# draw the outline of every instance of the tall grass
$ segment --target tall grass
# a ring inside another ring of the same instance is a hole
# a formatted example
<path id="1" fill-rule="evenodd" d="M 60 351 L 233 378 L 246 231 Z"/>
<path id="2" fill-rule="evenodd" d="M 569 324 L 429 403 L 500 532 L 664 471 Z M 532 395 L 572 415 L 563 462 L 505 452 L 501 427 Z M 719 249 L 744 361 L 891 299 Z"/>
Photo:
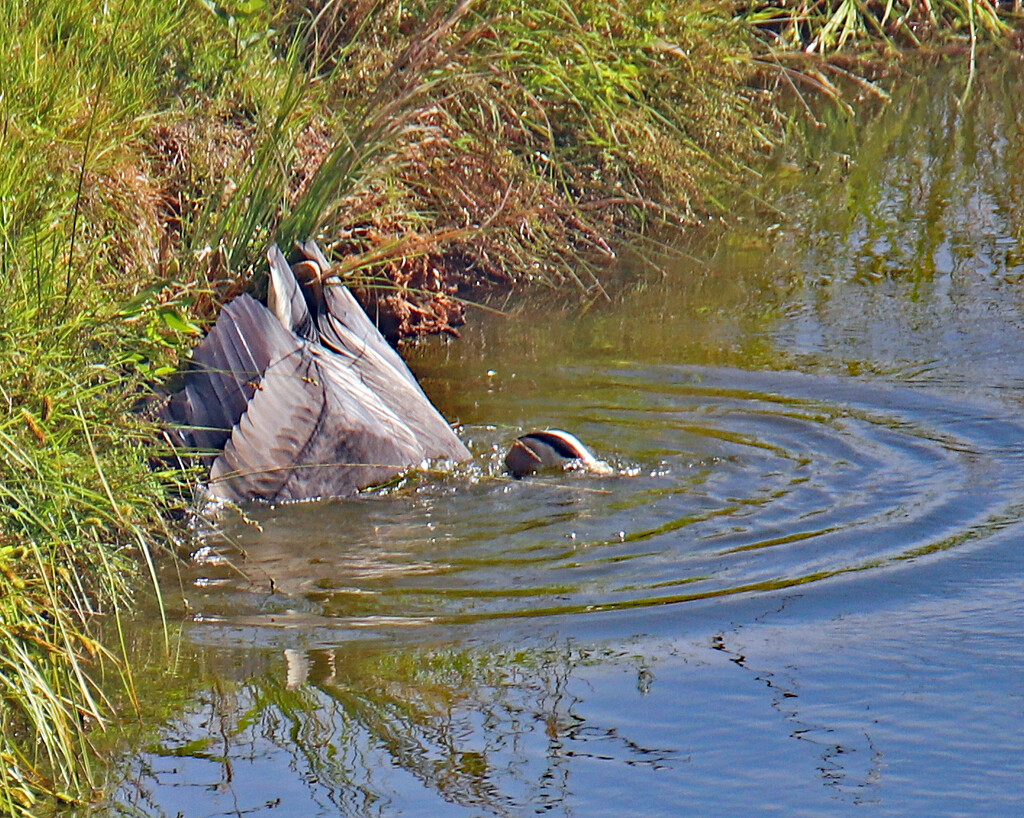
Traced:
<path id="1" fill-rule="evenodd" d="M 132 681 L 118 645 L 100 645 L 92 635 L 99 620 L 118 621 L 156 544 L 169 538 L 163 517 L 165 483 L 146 463 L 154 432 L 132 412 L 147 373 L 140 363 L 159 364 L 176 333 L 162 318 L 175 313 L 174 305 L 127 323 L 121 308 L 156 278 L 159 246 L 153 188 L 138 161 L 155 102 L 168 93 L 167 46 L 181 36 L 190 15 L 184 3 L 106 4 L 0 0 L 0 45 L 6 57 L 0 80 L 0 270 L 5 283 L 0 313 L 0 663 L 0 813 L 36 815 L 47 805 L 83 797 L 96 782 L 88 735 L 112 716 L 104 692 L 112 682 L 132 695 Z"/>
<path id="2" fill-rule="evenodd" d="M 320 233 L 327 224 L 351 217 L 345 210 L 346 198 L 391 175 L 400 174 L 405 166 L 396 151 L 403 138 L 422 135 L 414 119 L 436 94 L 448 58 L 446 41 L 467 12 L 470 0 L 463 0 L 447 13 L 426 11 L 412 24 L 413 33 L 402 48 L 392 47 L 359 67 L 374 78 L 372 87 L 348 88 L 351 79 L 345 65 L 360 41 L 334 41 L 329 61 L 325 61 L 309 23 L 288 26 L 292 39 L 279 42 L 280 58 L 276 67 L 278 90 L 265 100 L 248 144 L 225 170 L 229 193 L 194 202 L 189 222 L 182 227 L 186 249 L 195 252 L 208 245 L 228 270 L 247 275 L 263 265 L 265 248 L 272 239 L 284 245 Z"/>
<path id="3" fill-rule="evenodd" d="M 382 90 L 402 101 L 401 127 L 388 130 L 386 174 L 349 187 L 320 226 L 322 234 L 360 268 L 359 258 L 368 258 L 394 282 L 430 282 L 431 267 L 461 295 L 475 293 L 477 285 L 532 281 L 558 286 L 568 282 L 585 291 L 600 290 L 600 263 L 613 260 L 621 233 L 652 221 L 692 224 L 724 210 L 716 195 L 748 176 L 747 162 L 770 145 L 772 128 L 755 90 L 747 84 L 754 67 L 741 57 L 749 30 L 731 20 L 719 3 L 704 2 L 663 6 L 635 0 L 623 3 L 547 1 L 533 3 L 481 0 L 461 5 L 436 38 L 415 5 L 384 2 L 358 21 L 359 32 L 392 59 L 376 69 L 360 62 L 360 81 L 339 90 L 333 104 L 351 107 L 353 122 L 373 121 L 389 111 L 380 104 Z M 405 66 L 407 47 L 420 60 L 413 92 L 397 93 L 392 66 Z M 319 19 L 324 41 L 343 44 L 352 19 Z M 429 41 L 429 49 L 389 33 L 388 22 L 403 16 L 405 29 Z M 367 98 L 374 116 L 367 118 L 361 100 Z M 354 71 L 339 75 L 347 85 Z"/>
<path id="4" fill-rule="evenodd" d="M 176 123 L 165 130 L 162 149 L 182 173 L 172 232 L 193 288 L 230 296 L 262 274 L 263 249 L 272 238 L 282 244 L 314 233 L 346 260 L 341 271 L 370 277 L 376 287 L 363 292 L 384 312 L 400 313 L 397 332 L 446 328 L 446 316 L 458 313 L 457 297 L 472 297 L 485 287 L 534 281 L 556 286 L 569 282 L 584 292 L 601 291 L 599 264 L 613 260 L 619 234 L 653 220 L 690 224 L 725 210 L 715 195 L 749 175 L 745 164 L 770 145 L 771 125 L 747 80 L 754 66 L 737 56 L 750 34 L 710 1 L 663 9 L 644 2 L 463 0 L 448 6 L 382 0 L 364 4 L 306 3 L 261 21 L 272 33 L 232 57 L 243 81 L 208 101 L 201 123 Z"/>
<path id="5" fill-rule="evenodd" d="M 547 238 L 556 251 L 544 271 L 556 284 L 581 266 L 581 257 L 613 258 L 620 233 L 655 221 L 691 225 L 724 212 L 719 196 L 749 176 L 748 162 L 771 145 L 766 113 L 749 84 L 751 65 L 743 59 L 746 35 L 718 3 L 654 4 L 634 0 L 613 4 L 545 0 L 533 3 L 489 3 L 481 11 L 481 18 L 488 21 L 487 38 L 480 38 L 474 51 L 482 80 L 453 112 L 469 133 L 491 136 L 479 126 L 488 120 L 502 123 L 497 139 L 481 140 L 487 153 L 506 157 L 505 182 L 524 175 L 542 184 L 536 201 L 520 200 L 518 209 L 507 204 L 489 226 L 506 225 L 505 244 L 520 251 L 503 273 L 531 268 L 537 242 L 515 242 L 511 231 Z"/>

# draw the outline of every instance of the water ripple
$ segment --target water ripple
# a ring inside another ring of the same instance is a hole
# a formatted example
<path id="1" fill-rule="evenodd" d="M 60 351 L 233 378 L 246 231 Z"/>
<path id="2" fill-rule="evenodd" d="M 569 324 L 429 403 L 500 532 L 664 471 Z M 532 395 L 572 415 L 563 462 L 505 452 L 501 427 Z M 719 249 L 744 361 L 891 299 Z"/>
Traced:
<path id="1" fill-rule="evenodd" d="M 513 482 L 499 475 L 497 448 L 518 430 L 468 429 L 481 464 L 473 471 L 354 500 L 256 510 L 250 523 L 226 521 L 192 568 L 186 596 L 205 621 L 249 628 L 295 626 L 296 618 L 344 627 L 566 614 L 660 605 L 741 593 L 765 592 L 904 562 L 973 543 L 1019 518 L 1024 485 L 1024 426 L 1003 408 L 914 389 L 792 373 L 668 366 L 605 372 L 576 430 L 618 468 L 612 477 L 568 475 Z"/>

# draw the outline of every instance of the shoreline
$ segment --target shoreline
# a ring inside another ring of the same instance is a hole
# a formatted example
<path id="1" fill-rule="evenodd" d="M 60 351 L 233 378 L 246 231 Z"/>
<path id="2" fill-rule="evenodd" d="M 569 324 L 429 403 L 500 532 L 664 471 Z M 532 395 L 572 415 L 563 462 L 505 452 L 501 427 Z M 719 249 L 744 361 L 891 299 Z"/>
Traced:
<path id="1" fill-rule="evenodd" d="M 893 49 L 909 41 L 898 26 L 883 38 L 866 22 L 859 54 L 820 48 L 828 18 L 789 29 L 785 20 L 756 20 L 761 4 L 704 3 L 674 11 L 643 3 L 530 6 L 463 2 L 439 12 L 387 3 L 342 18 L 329 3 L 295 1 L 274 12 L 261 5 L 145 4 L 128 12 L 92 2 L 23 4 L 8 0 L 9 85 L 0 99 L 0 138 L 10 162 L 0 181 L 0 239 L 9 293 L 0 315 L 4 453 L 0 475 L 10 512 L 0 527 L 0 592 L 8 604 L 0 626 L 6 663 L 3 753 L 12 760 L 0 786 L 0 811 L 22 816 L 88 799 L 103 788 L 103 760 L 82 752 L 93 733 L 131 720 L 139 705 L 121 645 L 96 641 L 97 622 L 116 623 L 131 613 L 133 594 L 159 596 L 158 563 L 179 536 L 174 518 L 186 504 L 192 473 L 161 463 L 154 426 L 134 411 L 185 359 L 226 300 L 242 292 L 263 295 L 265 246 L 317 236 L 341 260 L 338 271 L 391 338 L 457 332 L 466 301 L 538 288 L 584 303 L 599 297 L 620 248 L 662 230 L 725 222 L 769 155 L 795 137 L 779 96 L 794 91 L 828 105 L 859 105 L 848 86 L 875 100 L 870 79 L 909 64 Z M 925 47 L 964 59 L 999 39 L 1019 48 L 1024 19 L 1004 15 L 1005 33 L 950 17 L 948 42 L 927 40 L 920 20 L 900 23 Z"/>

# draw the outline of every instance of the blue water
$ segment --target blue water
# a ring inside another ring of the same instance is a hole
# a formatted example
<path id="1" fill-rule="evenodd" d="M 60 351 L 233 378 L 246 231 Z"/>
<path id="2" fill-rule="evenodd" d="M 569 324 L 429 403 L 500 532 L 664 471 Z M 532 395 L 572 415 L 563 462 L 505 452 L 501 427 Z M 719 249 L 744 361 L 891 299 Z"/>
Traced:
<path id="1" fill-rule="evenodd" d="M 427 343 L 406 352 L 432 399 L 460 423 L 477 462 L 450 475 L 424 475 L 356 500 L 227 514 L 202 532 L 192 564 L 166 574 L 176 653 L 161 716 L 124 754 L 126 772 L 107 814 L 321 816 L 559 816 L 795 815 L 1016 815 L 1024 785 L 1024 245 L 1024 128 L 1019 71 L 1011 65 L 984 73 L 965 107 L 956 103 L 965 77 L 956 67 L 900 82 L 892 103 L 847 122 L 835 111 L 809 162 L 794 171 L 786 155 L 760 195 L 777 209 L 750 210 L 741 228 L 703 244 L 691 238 L 685 256 L 623 277 L 635 284 L 585 313 L 527 304 L 508 317 L 477 321 L 457 343 Z M 501 451 L 521 430 L 549 425 L 570 429 L 613 465 L 612 476 L 558 475 L 516 483 L 501 474 Z M 160 627 L 143 616 L 135 638 L 148 645 Z"/>

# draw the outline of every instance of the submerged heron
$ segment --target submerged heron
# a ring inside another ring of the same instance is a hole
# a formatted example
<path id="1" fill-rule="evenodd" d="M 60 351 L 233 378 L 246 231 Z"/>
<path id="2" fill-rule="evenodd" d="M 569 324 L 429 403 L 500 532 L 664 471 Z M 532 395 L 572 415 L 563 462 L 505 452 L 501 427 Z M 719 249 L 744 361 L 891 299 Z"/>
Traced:
<path id="1" fill-rule="evenodd" d="M 215 498 L 234 501 L 257 500 L 276 502 L 346 495 L 389 479 L 404 470 L 430 459 L 467 460 L 471 454 L 432 404 L 396 351 L 387 343 L 338 277 L 329 275 L 330 265 L 314 242 L 299 245 L 306 258 L 291 268 L 276 244 L 270 248 L 269 308 L 244 293 L 228 303 L 204 341 L 194 351 L 183 389 L 173 396 L 164 412 L 179 445 L 203 453 L 210 466 L 209 489 Z"/>
<path id="2" fill-rule="evenodd" d="M 270 276 L 267 307 L 244 293 L 227 304 L 207 337 L 195 348 L 182 390 L 173 395 L 163 411 L 175 445 L 200 453 L 210 468 L 209 489 L 214 498 L 232 501 L 283 502 L 350 495 L 430 460 L 465 461 L 472 455 L 431 403 L 398 353 L 389 345 L 338 277 L 330 274 L 330 265 L 315 242 L 297 245 L 305 258 L 291 267 L 276 244 L 269 249 Z M 536 432 L 515 442 L 506 462 L 511 473 L 518 477 L 564 463 L 601 465 L 574 437 L 563 432 Z"/>

